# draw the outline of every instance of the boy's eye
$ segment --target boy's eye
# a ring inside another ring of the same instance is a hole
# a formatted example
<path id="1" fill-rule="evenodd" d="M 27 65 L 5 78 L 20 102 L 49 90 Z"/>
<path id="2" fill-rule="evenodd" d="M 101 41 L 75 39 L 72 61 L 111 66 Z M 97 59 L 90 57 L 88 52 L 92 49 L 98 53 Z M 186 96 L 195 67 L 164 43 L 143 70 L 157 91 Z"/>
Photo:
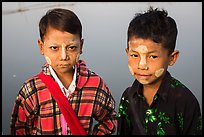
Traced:
<path id="1" fill-rule="evenodd" d="M 134 58 L 137 58 L 139 56 L 135 54 L 131 54 L 130 56 Z"/>
<path id="2" fill-rule="evenodd" d="M 57 50 L 59 48 L 56 46 L 51 46 L 50 49 L 53 50 Z"/>
<path id="3" fill-rule="evenodd" d="M 150 54 L 150 58 L 154 59 L 158 57 L 159 56 L 151 55 Z"/>
<path id="4" fill-rule="evenodd" d="M 74 50 L 78 47 L 74 46 L 70 46 L 69 48 L 68 46 L 68 50 Z"/>

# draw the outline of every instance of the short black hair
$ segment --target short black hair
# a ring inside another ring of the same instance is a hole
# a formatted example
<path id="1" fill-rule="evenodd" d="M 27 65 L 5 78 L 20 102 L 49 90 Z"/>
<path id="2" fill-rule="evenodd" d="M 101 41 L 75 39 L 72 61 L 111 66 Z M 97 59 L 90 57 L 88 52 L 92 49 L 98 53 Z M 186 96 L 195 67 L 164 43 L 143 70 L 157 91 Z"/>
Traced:
<path id="1" fill-rule="evenodd" d="M 49 10 L 48 10 L 46 14 L 42 17 L 39 23 L 39 27 L 40 37 L 43 42 L 44 35 L 45 35 L 48 28 L 48 27 L 52 27 L 56 29 L 61 31 L 65 31 L 74 34 L 79 34 L 80 38 L 82 37 L 82 25 L 79 19 L 75 13 L 70 10 L 66 9 L 57 8 Z"/>
<path id="2" fill-rule="evenodd" d="M 151 5 L 148 10 L 146 12 L 142 13 L 136 13 L 134 17 L 129 24 L 128 31 L 128 41 L 129 41 L 131 37 L 135 36 L 144 39 L 150 39 L 157 43 L 161 43 L 164 48 L 168 49 L 168 53 L 169 55 L 174 51 L 176 43 L 177 34 L 178 32 L 176 23 L 174 19 L 168 16 L 167 17 L 168 13 L 165 9 L 160 10 L 157 8 L 153 9 L 153 8 Z"/>

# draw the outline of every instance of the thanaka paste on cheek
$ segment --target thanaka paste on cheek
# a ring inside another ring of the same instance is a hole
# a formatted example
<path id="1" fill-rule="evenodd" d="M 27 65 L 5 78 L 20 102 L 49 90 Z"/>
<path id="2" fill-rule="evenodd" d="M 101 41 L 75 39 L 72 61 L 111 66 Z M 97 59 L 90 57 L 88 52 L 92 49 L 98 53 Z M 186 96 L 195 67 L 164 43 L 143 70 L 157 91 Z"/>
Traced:
<path id="1" fill-rule="evenodd" d="M 78 53 L 76 57 L 76 63 L 79 61 L 80 53 Z"/>
<path id="2" fill-rule="evenodd" d="M 131 74 L 134 75 L 134 73 L 132 68 L 129 64 L 128 67 L 129 69 Z"/>
<path id="3" fill-rule="evenodd" d="M 76 63 L 79 61 L 80 53 L 78 53 L 76 57 Z M 75 66 L 73 66 L 73 69 L 75 69 Z"/>
<path id="4" fill-rule="evenodd" d="M 138 81 L 142 84 L 148 84 L 148 81 L 144 79 L 138 79 Z M 128 67 L 130 71 L 130 72 L 134 77 L 134 72 L 131 66 L 129 64 Z"/>
<path id="5" fill-rule="evenodd" d="M 164 68 L 160 68 L 159 70 L 155 71 L 155 75 L 156 77 L 160 77 L 163 73 L 164 72 Z"/>
<path id="6" fill-rule="evenodd" d="M 44 55 L 46 62 L 50 65 L 51 65 L 51 61 L 49 57 L 45 55 Z"/>

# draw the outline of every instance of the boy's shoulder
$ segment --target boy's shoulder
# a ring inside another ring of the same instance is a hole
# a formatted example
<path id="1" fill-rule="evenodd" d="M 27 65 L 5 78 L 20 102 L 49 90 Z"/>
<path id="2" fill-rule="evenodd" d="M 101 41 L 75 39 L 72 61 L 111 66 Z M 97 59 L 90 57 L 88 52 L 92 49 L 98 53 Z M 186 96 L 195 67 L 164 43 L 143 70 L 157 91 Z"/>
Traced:
<path id="1" fill-rule="evenodd" d="M 35 81 L 40 78 L 36 75 L 34 75 L 29 77 L 25 80 L 24 84 L 25 83 L 30 83 L 31 81 Z"/>
<path id="2" fill-rule="evenodd" d="M 38 76 L 38 74 L 34 75 L 33 75 L 29 77 L 25 80 L 23 85 L 25 85 L 30 86 L 28 85 L 32 86 L 35 86 L 42 83 L 42 81 Z"/>
<path id="3" fill-rule="evenodd" d="M 34 90 L 38 91 L 37 90 L 37 89 L 41 89 L 45 87 L 44 83 L 42 81 L 38 76 L 38 74 L 34 75 L 33 75 L 27 78 L 24 82 L 21 88 L 21 91 L 24 87 L 25 88 L 31 91 Z"/>
<path id="4" fill-rule="evenodd" d="M 77 62 L 78 73 L 79 71 L 79 76 L 84 77 L 90 78 L 94 77 L 100 80 L 101 79 L 102 79 L 99 75 L 94 72 L 94 71 L 87 67 L 86 62 L 83 60 L 79 60 L 78 64 Z"/>
<path id="5" fill-rule="evenodd" d="M 189 93 L 192 91 L 190 89 L 185 86 L 182 82 L 174 77 L 171 76 L 171 77 L 168 82 L 168 83 L 170 90 L 175 91 L 175 93 L 183 93 L 181 94 L 185 93 Z"/>
<path id="6" fill-rule="evenodd" d="M 197 101 L 196 97 L 195 96 L 191 90 L 187 87 L 180 81 L 174 77 L 171 77 L 169 81 L 169 91 L 170 89 L 169 95 L 170 95 L 177 100 L 183 101 L 186 102 L 187 100 L 187 102 L 191 101 L 189 102 L 193 101 Z"/>
<path id="7" fill-rule="evenodd" d="M 126 88 L 122 95 L 122 99 L 123 98 L 126 100 L 128 100 L 128 95 L 129 97 L 131 87 L 130 86 Z"/>
<path id="8" fill-rule="evenodd" d="M 188 88 L 179 80 L 173 76 L 167 71 L 167 72 L 164 78 L 163 79 L 162 85 L 160 85 L 166 87 L 163 89 L 167 90 L 167 88 L 175 94 L 180 93 L 182 94 L 188 92 L 186 93 L 190 93 L 191 92 L 189 88 Z"/>
<path id="9" fill-rule="evenodd" d="M 170 81 L 169 79 L 169 84 L 172 89 L 177 89 L 181 88 L 182 89 L 189 90 L 182 82 L 175 78 L 171 76 Z"/>
<path id="10" fill-rule="evenodd" d="M 79 62 L 80 66 L 79 64 L 80 69 L 80 73 L 82 77 L 83 76 L 90 78 L 89 79 L 91 78 L 92 80 L 92 78 L 96 81 L 103 81 L 104 83 L 104 80 L 101 75 L 100 75 L 90 68 L 88 67 L 87 66 L 84 60 L 79 60 L 80 64 Z"/>

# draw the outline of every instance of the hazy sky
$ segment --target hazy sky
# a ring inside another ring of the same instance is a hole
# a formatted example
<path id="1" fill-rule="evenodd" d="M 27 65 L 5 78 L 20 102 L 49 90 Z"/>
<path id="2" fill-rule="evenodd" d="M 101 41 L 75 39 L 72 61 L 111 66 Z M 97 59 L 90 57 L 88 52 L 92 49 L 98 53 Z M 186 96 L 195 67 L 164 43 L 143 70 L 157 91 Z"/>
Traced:
<path id="1" fill-rule="evenodd" d="M 127 28 L 130 21 L 136 12 L 141 12 L 148 9 L 149 6 L 157 7 L 166 9 L 170 15 L 176 20 L 178 28 L 178 36 L 176 49 L 180 51 L 180 55 L 175 65 L 169 68 L 169 73 L 184 84 L 191 90 L 198 100 L 202 109 L 202 2 L 127 2 L 129 3 L 123 2 L 70 2 L 62 3 L 54 2 L 45 3 L 31 2 L 21 2 L 7 3 L 3 2 L 2 5 L 2 86 L 2 129 L 4 134 L 9 134 L 9 126 L 12 108 L 17 94 L 24 81 L 31 76 L 37 74 L 41 70 L 41 66 L 46 62 L 40 53 L 37 45 L 37 41 L 39 37 L 38 26 L 38 22 L 48 9 L 56 7 L 61 7 L 73 10 L 79 17 L 83 26 L 83 32 L 84 44 L 83 53 L 80 59 L 84 59 L 90 69 L 94 71 L 102 77 L 111 90 L 116 101 L 116 108 L 118 111 L 118 104 L 121 96 L 124 90 L 133 83 L 134 80 L 129 71 L 127 65 L 127 59 L 125 51 L 127 35 Z M 16 12 L 19 8 L 25 10 L 24 12 Z"/>

